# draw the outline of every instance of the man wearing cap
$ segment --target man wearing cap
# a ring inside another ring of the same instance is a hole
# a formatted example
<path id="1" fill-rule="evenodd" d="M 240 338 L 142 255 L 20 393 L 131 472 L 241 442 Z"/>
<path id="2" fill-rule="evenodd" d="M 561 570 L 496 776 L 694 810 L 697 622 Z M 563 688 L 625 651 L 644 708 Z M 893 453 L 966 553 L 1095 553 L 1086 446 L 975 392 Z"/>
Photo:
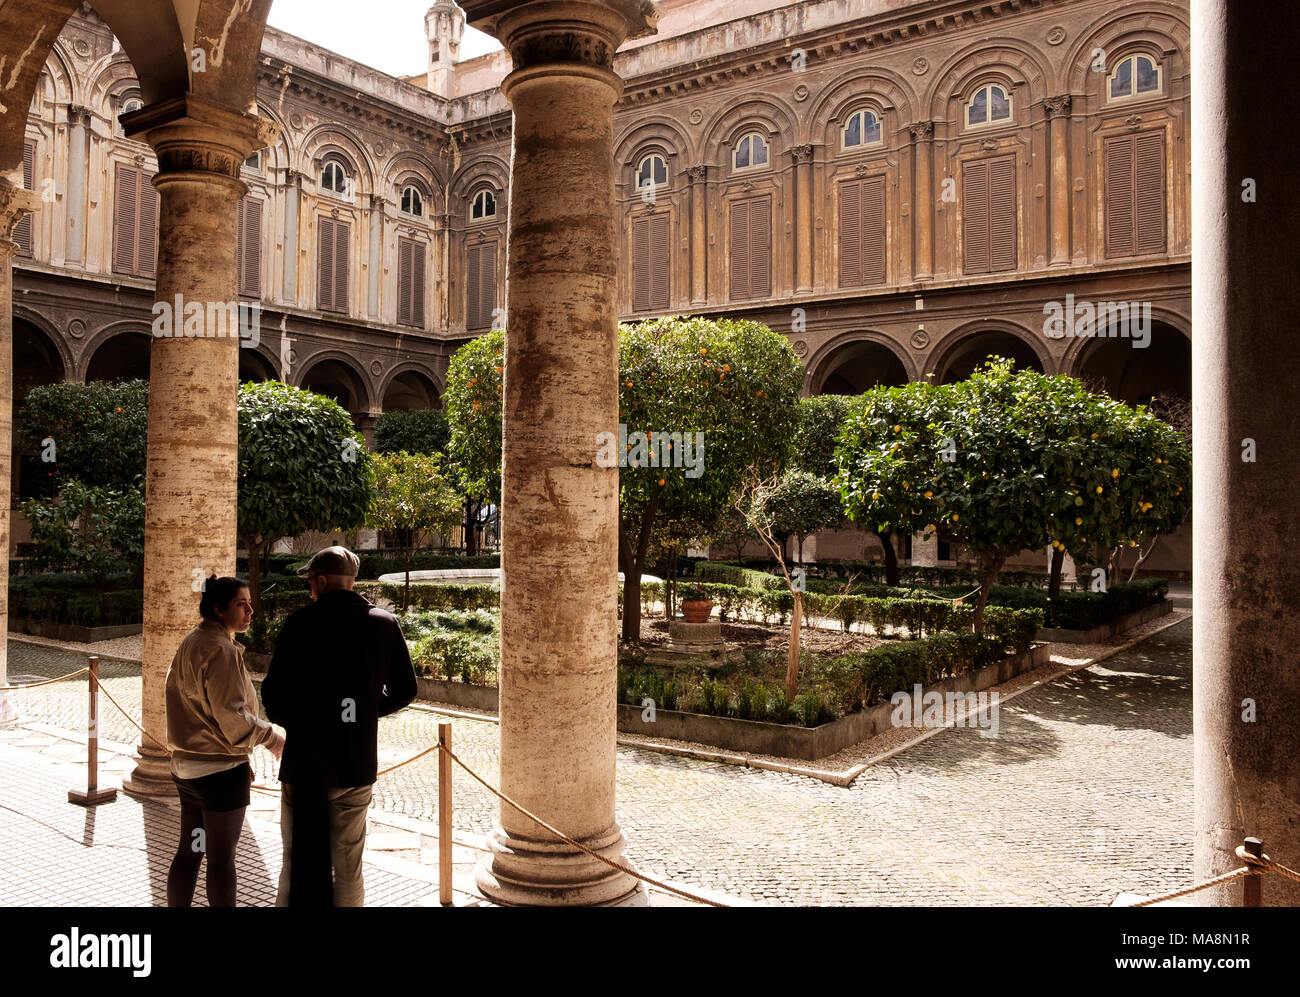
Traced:
<path id="1" fill-rule="evenodd" d="M 261 692 L 267 715 L 287 731 L 280 772 L 283 789 L 281 821 L 284 857 L 277 899 L 277 906 L 363 906 L 362 866 L 367 812 L 377 771 L 377 720 L 410 704 L 418 688 L 405 641 L 393 614 L 374 606 L 353 590 L 360 560 L 348 549 L 336 545 L 317 552 L 299 573 L 307 579 L 313 602 L 285 619 Z"/>

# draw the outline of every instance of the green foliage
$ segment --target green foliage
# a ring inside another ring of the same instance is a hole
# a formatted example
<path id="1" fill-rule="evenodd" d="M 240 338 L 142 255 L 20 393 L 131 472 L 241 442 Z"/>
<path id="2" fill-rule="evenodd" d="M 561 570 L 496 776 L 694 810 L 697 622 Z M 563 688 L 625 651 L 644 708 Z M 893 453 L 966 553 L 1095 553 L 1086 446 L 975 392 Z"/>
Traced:
<path id="1" fill-rule="evenodd" d="M 497 685 L 500 655 L 499 615 L 485 612 L 433 612 L 399 616 L 399 624 L 411 645 L 411 657 L 418 674 L 477 685 Z"/>
<path id="2" fill-rule="evenodd" d="M 837 470 L 835 453 L 838 435 L 853 406 L 853 400 L 849 396 L 835 395 L 822 395 L 799 400 L 799 418 L 790 460 L 790 467 L 826 479 L 834 478 Z"/>
<path id="3" fill-rule="evenodd" d="M 29 522 L 36 547 L 33 563 L 40 570 L 81 572 L 101 581 L 113 573 L 136 571 L 143 555 L 145 509 L 143 491 L 139 480 L 129 487 L 91 486 L 74 479 L 65 482 L 60 494 L 52 501 L 30 500 L 23 505 L 23 512 Z"/>
<path id="4" fill-rule="evenodd" d="M 765 572 L 712 562 L 701 562 L 696 567 L 696 576 L 700 581 L 717 583 L 741 587 L 780 589 L 785 587 L 784 579 Z"/>
<path id="5" fill-rule="evenodd" d="M 460 495 L 450 484 L 438 456 L 400 451 L 393 453 L 381 453 L 373 457 L 375 476 L 375 496 L 367 520 L 371 527 L 410 536 L 411 545 L 407 550 L 407 561 L 424 536 L 431 532 L 447 535 L 459 525 L 461 510 Z"/>
<path id="6" fill-rule="evenodd" d="M 502 402 L 505 331 L 493 330 L 459 348 L 451 357 L 444 398 L 450 431 L 449 452 L 463 491 L 474 498 L 496 505 L 501 503 L 502 445 Z"/>
<path id="7" fill-rule="evenodd" d="M 753 514 L 758 528 L 776 537 L 794 535 L 805 537 L 820 530 L 839 526 L 845 518 L 839 492 L 830 478 L 817 476 L 805 471 L 787 469 L 773 487 L 759 487 L 754 491 Z"/>
<path id="8" fill-rule="evenodd" d="M 372 460 L 345 410 L 331 399 L 275 381 L 242 385 L 239 396 L 238 535 L 262 543 L 307 532 L 361 527 L 374 496 Z"/>
<path id="9" fill-rule="evenodd" d="M 500 568 L 500 554 L 494 554 L 467 556 L 462 554 L 443 554 L 418 550 L 410 560 L 411 570 L 451 570 Z M 360 559 L 359 579 L 375 579 L 381 575 L 398 572 L 406 569 L 405 551 L 393 548 L 356 551 Z M 302 555 L 297 555 L 297 560 L 303 560 Z"/>
<path id="10" fill-rule="evenodd" d="M 458 611 L 499 609 L 500 597 L 499 590 L 488 584 L 434 584 L 420 583 L 410 586 L 410 606 L 422 610 L 453 610 Z M 394 606 L 402 604 L 404 586 L 400 584 L 382 583 L 375 581 L 358 581 L 354 588 L 373 602 L 383 602 Z"/>
<path id="11" fill-rule="evenodd" d="M 62 383 L 33 387 L 26 396 L 21 415 L 23 444 L 39 453 L 45 449 L 41 443 L 48 437 L 55 441 L 55 460 L 52 464 L 57 489 L 74 479 L 110 489 L 130 490 L 146 472 L 148 381 L 138 380 L 119 383 L 93 382 L 86 384 Z"/>
<path id="12" fill-rule="evenodd" d="M 445 454 L 448 450 L 450 435 L 447 413 L 442 410 L 387 411 L 377 419 L 375 427 L 375 450 L 379 453 Z"/>
<path id="13" fill-rule="evenodd" d="M 142 622 L 143 594 L 141 589 L 133 586 L 130 573 L 96 578 L 84 574 L 62 573 L 56 574 L 12 576 L 9 580 L 9 613 L 11 617 L 92 627 L 136 624 Z"/>

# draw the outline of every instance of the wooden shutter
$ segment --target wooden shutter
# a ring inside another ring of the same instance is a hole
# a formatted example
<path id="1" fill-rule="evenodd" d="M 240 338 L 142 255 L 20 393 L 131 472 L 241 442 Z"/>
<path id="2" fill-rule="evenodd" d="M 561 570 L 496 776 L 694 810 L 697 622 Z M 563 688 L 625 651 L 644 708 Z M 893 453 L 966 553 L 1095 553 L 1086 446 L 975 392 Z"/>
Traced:
<path id="1" fill-rule="evenodd" d="M 136 227 L 138 216 L 138 202 L 140 171 L 119 162 L 116 166 L 114 196 L 113 273 L 134 275 L 136 268 Z"/>
<path id="2" fill-rule="evenodd" d="M 663 311 L 668 310 L 670 298 L 670 217 L 666 214 L 652 216 L 650 230 L 651 290 L 650 305 L 652 310 Z"/>
<path id="3" fill-rule="evenodd" d="M 468 269 L 466 287 L 467 329 L 478 329 L 490 326 L 496 301 L 497 242 L 489 242 L 468 248 Z"/>
<path id="4" fill-rule="evenodd" d="M 1160 130 L 1110 138 L 1105 143 L 1105 213 L 1106 257 L 1116 257 L 1161 252 L 1166 248 L 1164 133 Z"/>
<path id="5" fill-rule="evenodd" d="M 257 298 L 261 298 L 261 238 L 262 202 L 256 198 L 246 197 L 240 201 L 238 217 L 237 250 L 237 264 L 240 295 Z"/>
<path id="6" fill-rule="evenodd" d="M 467 329 L 476 329 L 481 327 L 479 316 L 482 278 L 480 262 L 481 258 L 477 246 L 470 246 L 467 252 L 467 274 L 465 294 L 466 298 L 466 321 Z"/>
<path id="7" fill-rule="evenodd" d="M 424 276 L 426 253 L 424 243 L 402 238 L 399 243 L 398 310 L 398 323 L 422 327 L 424 323 Z"/>
<path id="8" fill-rule="evenodd" d="M 152 182 L 153 176 L 138 172 L 139 180 L 138 206 L 139 210 L 136 231 L 137 246 L 136 251 L 136 271 L 139 276 L 154 277 L 156 273 L 158 228 L 159 222 L 159 200 L 157 191 Z"/>
<path id="9" fill-rule="evenodd" d="M 333 291 L 334 287 L 333 270 L 334 252 L 333 248 L 334 232 L 334 223 L 328 219 L 318 218 L 317 239 L 318 256 L 317 265 L 317 307 L 321 310 L 333 310 Z"/>
<path id="10" fill-rule="evenodd" d="M 31 257 L 33 253 L 33 219 L 31 214 L 26 214 L 13 230 L 13 238 L 19 247 L 18 255 L 24 257 Z M 34 190 L 35 154 L 35 142 L 29 140 L 24 142 L 23 151 L 23 185 L 26 190 Z"/>
<path id="11" fill-rule="evenodd" d="M 886 276 L 885 176 L 882 175 L 841 183 L 839 195 L 840 269 L 840 285 L 846 287 L 884 283 Z"/>
<path id="12" fill-rule="evenodd" d="M 1136 253 L 1140 254 L 1163 252 L 1166 246 L 1164 134 L 1161 130 L 1134 135 L 1134 170 Z"/>
<path id="13" fill-rule="evenodd" d="M 333 304 L 336 311 L 347 312 L 349 307 L 349 277 L 350 223 L 334 222 L 334 266 L 333 270 L 334 290 Z"/>
<path id="14" fill-rule="evenodd" d="M 733 300 L 749 298 L 750 250 L 749 201 L 736 201 L 731 204 L 730 247 L 731 252 L 730 269 L 730 295 Z"/>
<path id="15" fill-rule="evenodd" d="M 1015 156 L 1011 155 L 967 162 L 963 166 L 962 210 L 964 273 L 973 274 L 1014 270 L 1017 262 L 1016 223 Z"/>
<path id="16" fill-rule="evenodd" d="M 750 200 L 749 232 L 750 236 L 750 296 L 754 298 L 763 298 L 771 295 L 771 197 L 767 196 Z"/>
<path id="17" fill-rule="evenodd" d="M 650 233 L 652 217 L 634 219 L 633 239 L 634 243 L 633 250 L 633 311 L 648 311 L 651 307 L 651 288 Z"/>

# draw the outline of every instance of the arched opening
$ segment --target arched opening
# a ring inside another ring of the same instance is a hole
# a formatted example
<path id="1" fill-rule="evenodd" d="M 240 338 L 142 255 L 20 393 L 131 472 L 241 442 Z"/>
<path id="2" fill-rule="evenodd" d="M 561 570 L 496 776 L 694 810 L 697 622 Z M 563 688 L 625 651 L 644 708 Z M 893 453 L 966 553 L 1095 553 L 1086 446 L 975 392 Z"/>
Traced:
<path id="1" fill-rule="evenodd" d="M 844 344 L 833 351 L 822 364 L 823 373 L 814 394 L 856 395 L 878 386 L 896 386 L 908 383 L 908 376 L 903 364 L 893 351 L 881 343 L 870 341 L 857 341 Z"/>
<path id="2" fill-rule="evenodd" d="M 38 451 L 22 445 L 22 406 L 30 390 L 36 386 L 60 383 L 66 379 L 63 361 L 54 343 L 45 332 L 35 325 L 16 317 L 12 320 L 13 338 L 13 418 L 11 443 L 12 467 L 11 493 L 16 503 L 32 498 L 46 498 L 51 494 L 53 477 L 49 465 L 41 460 Z"/>
<path id="3" fill-rule="evenodd" d="M 1130 405 L 1149 404 L 1154 396 L 1170 395 L 1191 400 L 1191 341 L 1178 330 L 1164 323 L 1156 322 L 1149 325 L 1149 340 L 1142 329 L 1130 330 L 1127 325 L 1112 331 L 1117 335 L 1096 339 L 1082 350 L 1076 366 L 1077 376 L 1095 391 L 1101 391 Z"/>
<path id="4" fill-rule="evenodd" d="M 130 332 L 116 335 L 104 341 L 95 351 L 87 368 L 86 381 L 119 381 L 150 378 L 150 352 L 151 338 L 147 334 Z"/>
<path id="5" fill-rule="evenodd" d="M 239 352 L 239 383 L 253 382 L 257 383 L 265 381 L 276 380 L 277 376 L 269 360 L 255 350 L 242 348 Z"/>
<path id="6" fill-rule="evenodd" d="M 400 373 L 391 380 L 385 391 L 382 406 L 384 412 L 425 410 L 441 408 L 441 401 L 436 386 L 430 378 L 417 371 L 409 370 Z"/>
<path id="7" fill-rule="evenodd" d="M 343 362 L 335 359 L 325 359 L 313 365 L 302 378 L 300 387 L 333 399 L 349 412 L 355 422 L 368 414 L 368 395 L 360 376 Z"/>
<path id="8" fill-rule="evenodd" d="M 1011 333 L 998 330 L 987 330 L 975 333 L 964 339 L 953 349 L 942 376 L 941 383 L 953 383 L 968 379 L 976 368 L 982 365 L 992 356 L 1008 358 L 1014 362 L 1017 369 L 1029 368 L 1043 373 L 1043 366 L 1036 352 L 1026 341 Z"/>

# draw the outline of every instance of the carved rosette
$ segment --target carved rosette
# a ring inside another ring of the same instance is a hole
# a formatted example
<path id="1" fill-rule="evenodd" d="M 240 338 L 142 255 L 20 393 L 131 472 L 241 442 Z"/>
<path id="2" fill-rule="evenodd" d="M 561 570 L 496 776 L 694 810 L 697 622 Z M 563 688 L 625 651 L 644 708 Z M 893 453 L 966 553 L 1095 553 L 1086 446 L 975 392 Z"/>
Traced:
<path id="1" fill-rule="evenodd" d="M 934 125 L 933 121 L 920 121 L 911 123 L 907 127 L 914 141 L 928 141 L 933 137 Z"/>
<path id="2" fill-rule="evenodd" d="M 1056 117 L 1067 116 L 1070 112 L 1072 99 L 1070 95 L 1051 96 L 1044 98 L 1044 106 L 1049 117 Z"/>

